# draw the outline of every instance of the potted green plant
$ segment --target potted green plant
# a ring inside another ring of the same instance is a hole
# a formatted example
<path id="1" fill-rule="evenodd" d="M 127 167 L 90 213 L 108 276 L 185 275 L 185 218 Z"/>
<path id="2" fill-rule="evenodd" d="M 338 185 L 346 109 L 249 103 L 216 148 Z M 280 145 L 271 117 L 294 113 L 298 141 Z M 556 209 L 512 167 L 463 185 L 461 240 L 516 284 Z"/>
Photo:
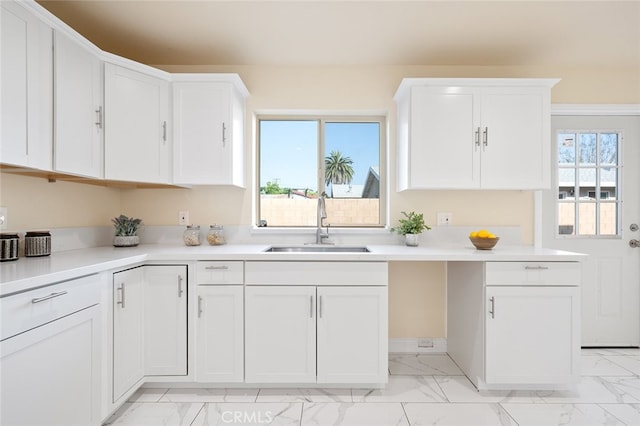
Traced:
<path id="1" fill-rule="evenodd" d="M 423 214 L 414 212 L 408 212 L 402 211 L 403 218 L 399 219 L 399 225 L 395 227 L 391 228 L 391 232 L 396 232 L 400 235 L 404 235 L 406 245 L 411 246 L 418 246 L 419 242 L 419 235 L 425 230 L 430 230 L 431 228 L 425 224 Z"/>
<path id="2" fill-rule="evenodd" d="M 113 245 L 117 247 L 126 247 L 137 246 L 139 243 L 139 237 L 137 234 L 138 229 L 143 220 L 140 219 L 126 216 L 121 214 L 120 216 L 112 219 L 115 229 L 115 233 Z"/>

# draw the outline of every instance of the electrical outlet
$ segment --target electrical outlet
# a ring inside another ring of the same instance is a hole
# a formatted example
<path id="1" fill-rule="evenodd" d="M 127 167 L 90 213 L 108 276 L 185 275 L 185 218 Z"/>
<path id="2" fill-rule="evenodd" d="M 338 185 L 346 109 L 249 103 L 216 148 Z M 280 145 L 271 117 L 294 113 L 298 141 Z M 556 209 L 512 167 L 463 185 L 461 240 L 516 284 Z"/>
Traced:
<path id="1" fill-rule="evenodd" d="M 179 225 L 188 225 L 189 223 L 189 211 L 179 211 L 178 216 L 178 221 Z"/>
<path id="2" fill-rule="evenodd" d="M 452 213 L 448 212 L 439 212 L 441 213 L 437 213 L 437 225 L 440 226 L 448 226 L 452 225 L 453 215 Z"/>
<path id="3" fill-rule="evenodd" d="M 5 230 L 3 229 L 7 229 L 8 217 L 8 209 L 5 207 L 0 207 L 0 229 Z"/>
<path id="4" fill-rule="evenodd" d="M 433 348 L 434 344 L 433 345 L 433 340 L 428 338 L 422 338 L 418 339 L 418 348 Z"/>

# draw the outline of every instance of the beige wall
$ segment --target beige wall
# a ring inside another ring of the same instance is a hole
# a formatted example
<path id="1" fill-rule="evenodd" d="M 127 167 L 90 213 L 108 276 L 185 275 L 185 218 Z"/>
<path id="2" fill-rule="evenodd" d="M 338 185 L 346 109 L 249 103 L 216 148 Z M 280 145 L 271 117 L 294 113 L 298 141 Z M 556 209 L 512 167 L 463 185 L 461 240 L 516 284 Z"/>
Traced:
<path id="1" fill-rule="evenodd" d="M 247 188 L 208 187 L 188 189 L 115 189 L 65 182 L 49 183 L 45 180 L 2 174 L 0 204 L 9 208 L 10 228 L 20 230 L 48 227 L 108 225 L 111 218 L 120 212 L 142 218 L 147 225 L 176 225 L 178 210 L 190 210 L 190 222 L 205 224 L 252 225 L 253 179 L 252 175 L 253 119 L 256 112 L 296 109 L 387 113 L 389 121 L 389 198 L 391 222 L 395 223 L 403 209 L 424 212 L 428 222 L 434 224 L 437 211 L 453 212 L 454 225 L 516 225 L 522 227 L 524 244 L 533 242 L 533 194 L 525 191 L 418 191 L 396 192 L 395 117 L 394 93 L 403 77 L 555 77 L 563 79 L 552 91 L 552 101 L 556 103 L 640 103 L 640 74 L 637 70 L 609 68 L 566 68 L 378 66 L 374 67 L 319 67 L 239 66 L 213 67 L 161 66 L 166 70 L 174 72 L 238 72 L 252 94 L 247 103 L 246 176 Z M 401 264 L 393 263 L 390 269 L 391 337 L 444 337 L 444 264 Z"/>

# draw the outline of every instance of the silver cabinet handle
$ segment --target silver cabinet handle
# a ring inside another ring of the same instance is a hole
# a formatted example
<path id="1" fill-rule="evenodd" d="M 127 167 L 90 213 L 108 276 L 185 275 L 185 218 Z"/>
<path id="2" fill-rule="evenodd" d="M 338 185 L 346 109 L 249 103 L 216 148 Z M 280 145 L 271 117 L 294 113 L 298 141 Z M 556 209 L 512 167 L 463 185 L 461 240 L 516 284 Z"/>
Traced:
<path id="1" fill-rule="evenodd" d="M 99 106 L 97 110 L 95 110 L 95 112 L 97 115 L 97 120 L 95 123 L 96 126 L 100 129 L 102 129 L 103 125 L 103 121 L 102 106 Z"/>
<path id="2" fill-rule="evenodd" d="M 488 300 L 490 300 L 490 307 L 491 305 L 489 312 L 490 317 L 493 319 L 495 318 L 495 299 L 496 298 L 492 297 Z"/>
<path id="3" fill-rule="evenodd" d="M 319 318 L 322 318 L 323 316 L 323 305 L 322 300 L 323 300 L 322 296 L 319 296 Z"/>
<path id="4" fill-rule="evenodd" d="M 183 279 L 181 275 L 178 275 L 178 297 L 182 297 L 183 292 L 182 285 Z"/>
<path id="5" fill-rule="evenodd" d="M 525 266 L 525 270 L 547 270 L 550 268 L 548 267 L 538 265 L 540 266 Z"/>
<path id="6" fill-rule="evenodd" d="M 203 310 L 202 309 L 202 300 L 203 300 L 201 296 L 198 296 L 197 310 L 198 312 L 198 317 L 199 319 L 202 315 Z"/>
<path id="7" fill-rule="evenodd" d="M 313 296 L 310 296 L 310 318 L 313 318 Z"/>
<path id="8" fill-rule="evenodd" d="M 118 288 L 119 293 L 120 291 L 121 299 L 116 303 L 119 304 L 124 310 L 125 306 L 125 284 L 124 282 L 120 285 L 122 286 Z"/>
<path id="9" fill-rule="evenodd" d="M 59 292 L 55 292 L 43 297 L 37 298 L 32 299 L 32 303 L 34 304 L 42 302 L 46 300 L 47 300 L 65 295 L 69 292 L 65 291 L 61 291 Z"/>
<path id="10" fill-rule="evenodd" d="M 226 145 L 226 125 L 223 121 L 222 126 L 222 139 L 223 147 L 227 146 Z"/>
<path id="11" fill-rule="evenodd" d="M 484 131 L 483 132 L 483 144 L 485 148 L 488 146 L 488 127 L 485 127 Z"/>
<path id="12" fill-rule="evenodd" d="M 166 119 L 163 123 L 162 127 L 163 129 L 163 134 L 162 138 L 165 143 L 167 140 L 167 123 Z"/>
<path id="13" fill-rule="evenodd" d="M 208 266 L 204 268 L 207 270 L 228 270 L 229 268 L 228 266 L 224 265 L 222 266 Z"/>
<path id="14" fill-rule="evenodd" d="M 480 146 L 480 127 L 477 127 L 476 131 L 475 132 L 475 145 L 476 151 Z"/>

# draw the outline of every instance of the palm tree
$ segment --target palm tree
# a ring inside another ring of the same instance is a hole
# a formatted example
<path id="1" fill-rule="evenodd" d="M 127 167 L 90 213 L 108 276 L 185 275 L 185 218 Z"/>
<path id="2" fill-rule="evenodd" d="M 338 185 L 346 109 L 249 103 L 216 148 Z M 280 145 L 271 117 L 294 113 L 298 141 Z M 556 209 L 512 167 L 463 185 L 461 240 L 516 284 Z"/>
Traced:
<path id="1" fill-rule="evenodd" d="M 354 174 L 354 170 L 352 166 L 353 162 L 350 157 L 343 156 L 340 151 L 331 151 L 330 155 L 325 158 L 325 185 L 334 184 L 350 184 Z"/>

